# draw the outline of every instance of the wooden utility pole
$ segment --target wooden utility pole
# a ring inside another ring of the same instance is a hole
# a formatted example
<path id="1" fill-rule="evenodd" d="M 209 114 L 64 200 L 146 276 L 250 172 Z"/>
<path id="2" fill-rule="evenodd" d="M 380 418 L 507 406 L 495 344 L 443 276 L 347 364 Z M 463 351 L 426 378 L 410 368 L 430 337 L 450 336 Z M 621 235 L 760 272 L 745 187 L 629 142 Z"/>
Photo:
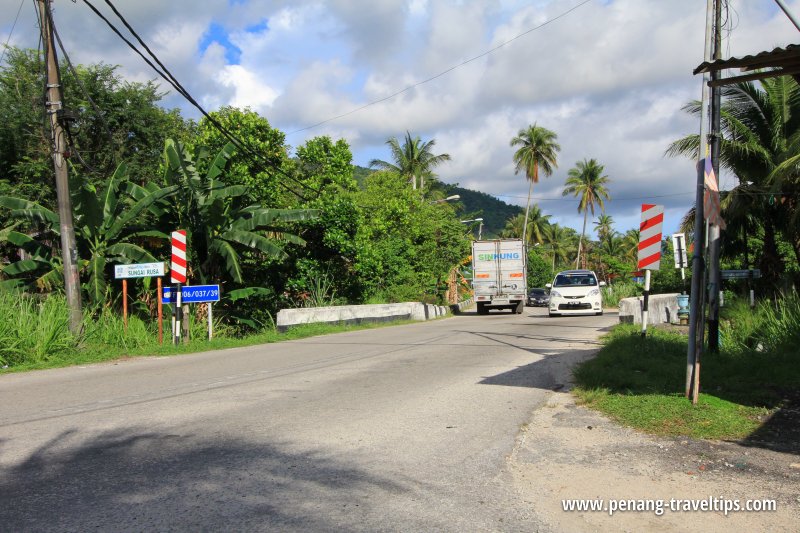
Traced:
<path id="1" fill-rule="evenodd" d="M 82 320 L 80 286 L 79 284 L 77 246 L 74 231 L 71 200 L 69 191 L 67 165 L 65 157 L 66 139 L 61 123 L 63 113 L 62 94 L 56 53 L 53 40 L 52 17 L 50 6 L 51 0 L 38 0 L 40 27 L 46 55 L 47 75 L 46 109 L 50 124 L 52 156 L 54 164 L 60 231 L 66 297 L 68 302 L 70 319 L 69 326 L 72 333 L 77 335 L 80 331 Z"/>
<path id="2" fill-rule="evenodd" d="M 720 305 L 719 296 L 721 288 L 720 277 L 721 227 L 712 222 L 709 227 L 709 307 L 708 330 L 708 347 L 710 352 L 717 352 L 719 348 L 719 309 Z M 712 165 L 716 179 L 720 181 L 719 164 L 721 137 L 721 90 L 719 86 L 712 87 L 711 108 L 711 152 Z M 721 0 L 715 0 L 714 33 L 714 60 L 721 59 Z M 717 80 L 721 74 L 716 70 L 711 73 L 712 80 Z"/>
<path id="3" fill-rule="evenodd" d="M 711 78 L 704 73 L 702 81 L 700 138 L 697 167 L 695 215 L 694 228 L 694 247 L 692 265 L 692 279 L 690 295 L 690 324 L 687 351 L 687 367 L 685 387 L 686 397 L 696 401 L 694 390 L 695 379 L 699 377 L 699 362 L 703 347 L 704 327 L 705 263 L 703 254 L 704 242 L 704 193 L 705 189 L 704 170 L 704 160 L 706 156 L 708 123 L 708 82 Z M 711 52 L 713 21 L 713 0 L 707 0 L 707 9 L 704 60 L 708 62 L 711 58 Z"/>

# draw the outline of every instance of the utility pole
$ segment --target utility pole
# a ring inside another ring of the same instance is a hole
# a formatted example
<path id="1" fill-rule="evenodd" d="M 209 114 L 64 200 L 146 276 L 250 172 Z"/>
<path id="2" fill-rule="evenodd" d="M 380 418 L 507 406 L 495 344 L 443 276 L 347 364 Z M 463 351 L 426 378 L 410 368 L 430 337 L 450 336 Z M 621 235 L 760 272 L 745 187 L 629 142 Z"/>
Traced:
<path id="1" fill-rule="evenodd" d="M 697 166 L 695 214 L 694 227 L 694 246 L 692 266 L 692 274 L 690 298 L 690 322 L 687 352 L 687 366 L 685 395 L 696 403 L 696 396 L 693 392 L 693 385 L 699 365 L 699 359 L 702 351 L 704 331 L 704 288 L 705 267 L 703 254 L 704 246 L 704 160 L 706 156 L 708 123 L 707 119 L 708 111 L 708 74 L 703 74 L 701 100 L 701 108 L 700 141 Z M 713 0 L 707 0 L 707 9 L 704 60 L 709 61 L 711 57 L 711 52 L 713 17 Z"/>
<path id="2" fill-rule="evenodd" d="M 709 227 L 709 306 L 708 331 L 708 348 L 710 352 L 717 352 L 719 348 L 719 295 L 721 287 L 720 278 L 720 226 L 712 223 Z M 715 85 L 712 89 L 711 108 L 711 151 L 712 165 L 717 180 L 720 180 L 719 166 L 721 127 L 721 88 Z M 714 60 L 721 59 L 721 0 L 715 0 L 714 49 Z M 720 75 L 718 70 L 714 70 L 711 74 L 712 81 L 718 79 Z"/>
<path id="3" fill-rule="evenodd" d="M 77 247 L 74 231 L 71 200 L 69 192 L 67 164 L 65 157 L 66 138 L 60 121 L 63 111 L 61 85 L 55 48 L 53 40 L 52 17 L 50 6 L 51 0 L 38 0 L 41 33 L 45 48 L 47 71 L 46 111 L 51 125 L 51 144 L 55 175 L 60 231 L 65 289 L 69 310 L 69 325 L 71 333 L 76 334 L 80 332 L 82 320 L 80 287 L 79 285 Z"/>

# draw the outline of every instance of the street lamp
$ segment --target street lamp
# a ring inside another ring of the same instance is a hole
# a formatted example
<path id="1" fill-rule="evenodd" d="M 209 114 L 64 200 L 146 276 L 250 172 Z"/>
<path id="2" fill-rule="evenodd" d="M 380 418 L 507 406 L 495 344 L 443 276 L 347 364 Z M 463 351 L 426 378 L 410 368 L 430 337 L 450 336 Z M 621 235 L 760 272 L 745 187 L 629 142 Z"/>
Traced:
<path id="1" fill-rule="evenodd" d="M 476 219 L 463 220 L 459 221 L 462 223 L 466 223 L 479 222 L 479 227 L 478 240 L 481 240 L 483 222 L 483 218 L 474 218 Z"/>
<path id="2" fill-rule="evenodd" d="M 431 204 L 437 204 L 446 202 L 451 201 L 459 200 L 460 199 L 460 195 L 455 194 L 457 195 L 452 195 L 445 198 L 429 202 Z"/>

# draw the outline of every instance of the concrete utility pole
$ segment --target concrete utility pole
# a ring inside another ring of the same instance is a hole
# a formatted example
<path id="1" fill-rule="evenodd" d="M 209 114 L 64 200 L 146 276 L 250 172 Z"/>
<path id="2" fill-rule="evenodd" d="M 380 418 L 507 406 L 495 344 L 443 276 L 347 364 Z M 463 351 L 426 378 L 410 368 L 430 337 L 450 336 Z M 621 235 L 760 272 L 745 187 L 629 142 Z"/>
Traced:
<path id="1" fill-rule="evenodd" d="M 709 309 L 708 328 L 708 347 L 710 352 L 717 352 L 719 348 L 719 295 L 721 287 L 720 278 L 720 249 L 721 245 L 720 232 L 721 227 L 715 224 L 710 224 L 709 229 Z M 711 108 L 711 151 L 712 165 L 717 180 L 720 181 L 719 164 L 721 137 L 721 88 L 715 85 L 712 89 Z M 715 0 L 714 49 L 714 60 L 721 59 L 721 0 Z M 718 79 L 720 75 L 719 70 L 714 70 L 711 74 L 712 81 Z"/>
<path id="2" fill-rule="evenodd" d="M 71 200 L 69 192 L 67 166 L 64 154 L 66 146 L 65 137 L 60 120 L 63 110 L 61 89 L 57 58 L 53 40 L 52 17 L 50 7 L 51 0 L 38 0 L 41 33 L 45 48 L 47 68 L 47 85 L 46 108 L 51 127 L 51 137 L 57 196 L 65 289 L 69 309 L 70 323 L 70 330 L 74 335 L 80 332 L 82 320 L 80 286 L 79 282 L 77 248 L 73 225 Z"/>
<path id="3" fill-rule="evenodd" d="M 704 244 L 704 161 L 707 149 L 708 113 L 708 82 L 710 78 L 707 74 L 703 74 L 701 100 L 701 107 L 700 142 L 697 165 L 694 231 L 694 243 L 690 300 L 690 319 L 689 336 L 687 350 L 687 370 L 685 388 L 686 397 L 697 401 L 693 392 L 693 386 L 696 370 L 702 350 L 704 331 L 704 288 L 705 267 L 703 254 Z M 704 60 L 709 61 L 711 57 L 711 52 L 713 17 L 713 0 L 707 0 L 707 8 L 705 42 Z"/>

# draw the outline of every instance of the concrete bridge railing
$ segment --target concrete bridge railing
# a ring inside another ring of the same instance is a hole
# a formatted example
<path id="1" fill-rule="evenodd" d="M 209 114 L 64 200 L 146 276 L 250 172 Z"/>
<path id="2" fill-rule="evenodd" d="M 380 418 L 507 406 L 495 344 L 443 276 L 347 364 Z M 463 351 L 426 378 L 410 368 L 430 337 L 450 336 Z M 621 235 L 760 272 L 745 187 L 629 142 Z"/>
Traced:
<path id="1" fill-rule="evenodd" d="M 335 306 L 325 307 L 283 309 L 278 312 L 276 325 L 279 331 L 284 331 L 294 326 L 313 323 L 350 324 L 399 320 L 414 320 L 423 321 L 441 317 L 446 315 L 449 307 L 415 302 L 403 302 L 404 303 Z"/>
<path id="2" fill-rule="evenodd" d="M 662 294 L 650 295 L 648 307 L 648 323 L 653 325 L 665 323 L 674 323 L 678 321 L 677 313 L 678 309 L 677 297 L 679 293 L 672 293 L 670 294 Z M 642 324 L 642 317 L 643 297 L 635 297 L 620 300 L 619 307 L 619 321 L 625 323 Z"/>

